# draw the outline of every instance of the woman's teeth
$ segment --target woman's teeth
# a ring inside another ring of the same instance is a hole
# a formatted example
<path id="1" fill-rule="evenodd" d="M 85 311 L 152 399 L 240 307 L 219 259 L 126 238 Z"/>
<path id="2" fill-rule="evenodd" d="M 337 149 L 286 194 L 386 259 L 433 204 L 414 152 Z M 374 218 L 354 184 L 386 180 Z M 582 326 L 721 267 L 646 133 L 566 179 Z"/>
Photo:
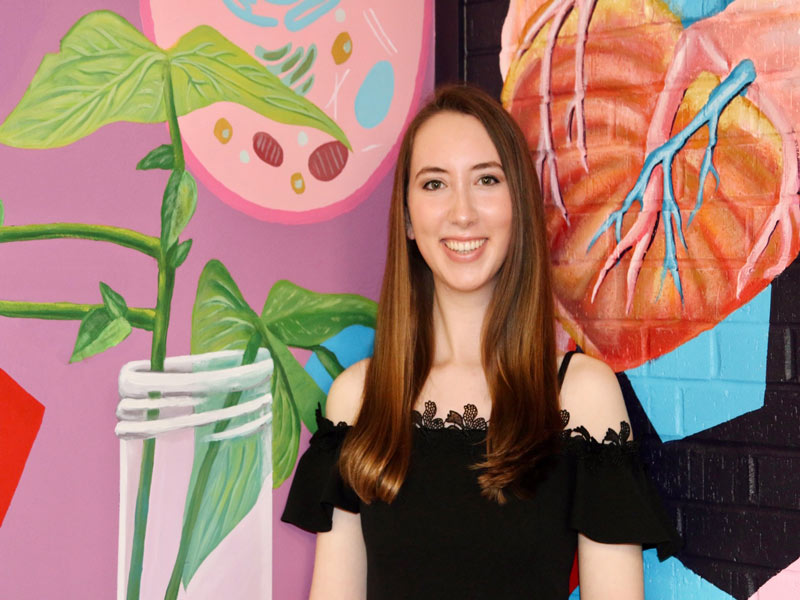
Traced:
<path id="1" fill-rule="evenodd" d="M 486 242 L 486 238 L 478 240 L 463 241 L 447 240 L 443 243 L 451 250 L 460 253 L 468 253 L 482 246 Z"/>

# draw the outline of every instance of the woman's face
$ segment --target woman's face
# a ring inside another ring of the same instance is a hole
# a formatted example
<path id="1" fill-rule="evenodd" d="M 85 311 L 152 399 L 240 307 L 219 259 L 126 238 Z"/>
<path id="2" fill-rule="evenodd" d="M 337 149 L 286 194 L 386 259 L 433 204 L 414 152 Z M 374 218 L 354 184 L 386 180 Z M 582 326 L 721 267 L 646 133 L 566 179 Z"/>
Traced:
<path id="1" fill-rule="evenodd" d="M 492 291 L 499 271 L 507 255 L 511 233 L 512 203 L 506 179 L 497 150 L 480 121 L 472 116 L 454 112 L 441 112 L 428 119 L 418 130 L 413 144 L 408 185 L 408 237 L 416 241 L 419 251 L 431 270 L 437 287 L 459 292 Z"/>

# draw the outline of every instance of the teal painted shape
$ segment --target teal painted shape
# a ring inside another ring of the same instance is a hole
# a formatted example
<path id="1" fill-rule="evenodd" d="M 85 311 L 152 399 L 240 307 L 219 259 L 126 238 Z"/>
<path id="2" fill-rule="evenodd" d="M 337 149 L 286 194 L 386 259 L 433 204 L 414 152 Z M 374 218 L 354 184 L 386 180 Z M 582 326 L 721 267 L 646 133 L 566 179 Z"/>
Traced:
<path id="1" fill-rule="evenodd" d="M 666 3 L 672 12 L 681 19 L 682 23 L 685 28 L 698 21 L 712 16 L 722 11 L 735 0 L 666 0 Z"/>
<path id="2" fill-rule="evenodd" d="M 337 357 L 341 365 L 346 368 L 362 359 L 372 356 L 374 343 L 374 329 L 358 325 L 354 325 L 343 329 L 340 333 L 325 341 L 322 345 L 333 352 Z M 327 394 L 333 380 L 313 353 L 305 365 L 306 370 L 323 391 Z"/>
<path id="3" fill-rule="evenodd" d="M 720 424 L 763 406 L 764 399 L 771 290 L 770 285 L 746 305 L 736 310 L 714 327 L 672 351 L 626 373 L 649 419 L 663 441 L 679 439 Z"/>
<path id="4" fill-rule="evenodd" d="M 390 62 L 384 60 L 376 63 L 369 71 L 365 77 L 356 95 L 354 107 L 357 122 L 366 129 L 374 128 L 382 122 L 388 113 L 394 94 L 395 79 L 394 70 Z"/>
<path id="5" fill-rule="evenodd" d="M 254 25 L 262 27 L 274 27 L 278 25 L 277 19 L 265 15 L 261 15 L 254 13 L 252 7 L 256 0 L 223 0 L 224 5 L 235 15 L 239 18 Z"/>
<path id="6" fill-rule="evenodd" d="M 669 558 L 663 562 L 659 562 L 655 548 L 643 552 L 645 592 L 645 599 L 650 600 L 734 600 L 732 596 L 721 590 L 686 567 L 674 557 Z"/>
<path id="7" fill-rule="evenodd" d="M 643 556 L 645 591 L 645 600 L 734 600 L 732 596 L 726 593 L 684 566 L 680 561 L 674 558 L 669 558 L 663 562 L 658 561 L 656 549 L 644 551 Z M 569 600 L 580 600 L 580 589 L 578 586 L 569 597 Z"/>
<path id="8" fill-rule="evenodd" d="M 292 32 L 297 32 L 312 24 L 339 4 L 339 0 L 303 0 L 288 10 L 284 18 L 284 23 L 287 29 Z"/>

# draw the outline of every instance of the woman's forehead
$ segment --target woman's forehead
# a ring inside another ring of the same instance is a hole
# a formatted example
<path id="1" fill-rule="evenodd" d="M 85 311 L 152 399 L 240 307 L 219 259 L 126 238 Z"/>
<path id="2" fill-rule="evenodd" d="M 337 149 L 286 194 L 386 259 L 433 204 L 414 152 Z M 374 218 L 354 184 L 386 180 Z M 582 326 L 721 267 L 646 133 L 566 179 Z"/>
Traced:
<path id="1" fill-rule="evenodd" d="M 446 168 L 451 167 L 471 167 L 479 164 L 500 163 L 500 157 L 484 125 L 475 116 L 449 111 L 443 111 L 432 116 L 423 123 L 417 131 L 413 142 L 411 160 L 412 172 L 424 167 Z"/>

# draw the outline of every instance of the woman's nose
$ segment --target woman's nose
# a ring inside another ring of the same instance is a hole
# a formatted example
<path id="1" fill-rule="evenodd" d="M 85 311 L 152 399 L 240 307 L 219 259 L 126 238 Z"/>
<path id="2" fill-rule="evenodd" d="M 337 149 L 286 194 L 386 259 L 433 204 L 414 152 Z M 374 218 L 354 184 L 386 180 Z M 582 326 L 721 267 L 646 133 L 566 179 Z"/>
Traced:
<path id="1" fill-rule="evenodd" d="M 458 186 L 454 189 L 453 199 L 450 211 L 450 220 L 455 224 L 464 227 L 471 225 L 477 220 L 477 213 L 471 191 L 468 187 Z"/>

